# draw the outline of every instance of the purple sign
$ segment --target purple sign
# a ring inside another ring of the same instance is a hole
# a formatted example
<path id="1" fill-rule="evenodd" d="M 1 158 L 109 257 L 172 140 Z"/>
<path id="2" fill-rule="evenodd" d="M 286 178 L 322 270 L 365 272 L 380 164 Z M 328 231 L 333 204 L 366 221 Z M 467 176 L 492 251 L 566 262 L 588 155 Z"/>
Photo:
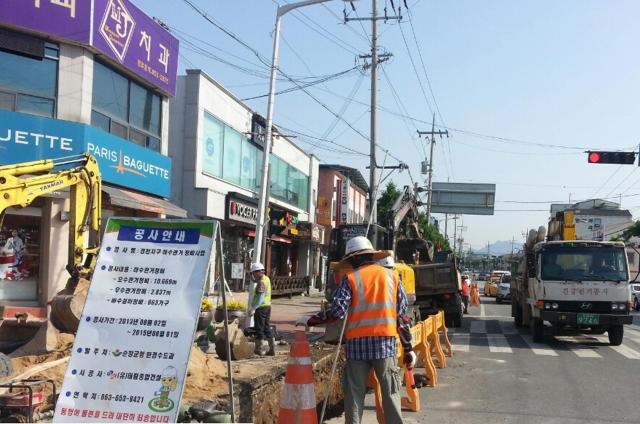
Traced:
<path id="1" fill-rule="evenodd" d="M 0 0 L 0 22 L 24 28 L 47 35 L 53 35 L 85 44 L 89 44 L 90 36 L 91 1 L 87 0 Z"/>
<path id="2" fill-rule="evenodd" d="M 92 46 L 98 51 L 109 57 L 158 88 L 171 95 L 175 95 L 179 43 L 176 38 L 145 14 L 128 0 L 0 0 L 0 23 L 25 28 L 42 34 L 54 36 Z"/>
<path id="3" fill-rule="evenodd" d="M 178 40 L 129 1 L 125 0 L 94 0 L 93 33 L 93 46 L 100 51 L 123 65 L 154 85 L 171 94 L 175 94 L 176 79 L 178 58 Z"/>

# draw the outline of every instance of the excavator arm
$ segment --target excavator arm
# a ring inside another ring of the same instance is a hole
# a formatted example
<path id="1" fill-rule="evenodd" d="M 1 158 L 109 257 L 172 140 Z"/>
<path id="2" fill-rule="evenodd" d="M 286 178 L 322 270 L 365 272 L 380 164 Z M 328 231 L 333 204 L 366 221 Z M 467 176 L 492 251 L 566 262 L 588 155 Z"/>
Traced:
<path id="1" fill-rule="evenodd" d="M 401 223 L 408 215 L 411 219 L 407 224 L 407 230 L 412 233 L 407 235 L 413 238 L 421 238 L 421 233 L 417 222 L 418 216 L 418 207 L 417 200 L 413 192 L 409 186 L 405 186 L 403 192 L 396 201 L 390 211 L 389 224 L 395 240 Z"/>
<path id="2" fill-rule="evenodd" d="M 0 166 L 0 224 L 8 207 L 27 207 L 38 197 L 70 187 L 70 212 L 69 245 L 67 269 L 71 276 L 63 293 L 72 294 L 80 278 L 90 279 L 94 266 L 100 243 L 101 209 L 101 178 L 98 165 L 95 158 L 89 154 L 85 154 L 50 160 L 45 160 Z"/>

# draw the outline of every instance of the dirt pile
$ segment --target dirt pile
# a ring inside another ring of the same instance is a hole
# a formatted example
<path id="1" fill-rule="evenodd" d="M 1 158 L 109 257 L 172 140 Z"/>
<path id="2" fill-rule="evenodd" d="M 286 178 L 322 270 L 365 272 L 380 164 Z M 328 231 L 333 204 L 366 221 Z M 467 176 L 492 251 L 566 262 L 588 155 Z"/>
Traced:
<path id="1" fill-rule="evenodd" d="M 183 397 L 183 401 L 212 400 L 217 397 L 228 392 L 227 373 L 226 363 L 214 356 L 205 354 L 198 347 L 193 347 L 192 350 L 188 368 L 184 393 Z"/>

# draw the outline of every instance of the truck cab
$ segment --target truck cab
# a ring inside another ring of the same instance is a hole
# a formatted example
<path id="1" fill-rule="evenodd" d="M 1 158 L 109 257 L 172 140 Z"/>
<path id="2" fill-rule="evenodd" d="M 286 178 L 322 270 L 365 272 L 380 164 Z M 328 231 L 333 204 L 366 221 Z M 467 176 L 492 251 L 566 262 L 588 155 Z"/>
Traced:
<path id="1" fill-rule="evenodd" d="M 534 243 L 530 240 L 525 244 L 524 271 L 522 277 L 514 282 L 512 296 L 512 313 L 518 326 L 528 324 L 531 329 L 534 341 L 539 342 L 543 340 L 544 322 L 549 322 L 557 333 L 567 330 L 600 334 L 607 332 L 611 345 L 621 345 L 623 337 L 623 324 L 631 324 L 630 307 L 629 270 L 624 244 L 619 242 L 584 241 L 574 240 L 545 241 Z"/>

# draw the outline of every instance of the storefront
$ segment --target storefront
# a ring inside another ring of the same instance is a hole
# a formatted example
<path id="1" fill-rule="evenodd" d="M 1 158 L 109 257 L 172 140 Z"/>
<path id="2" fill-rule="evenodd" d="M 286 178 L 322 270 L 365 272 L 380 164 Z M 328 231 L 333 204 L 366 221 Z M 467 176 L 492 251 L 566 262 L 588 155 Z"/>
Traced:
<path id="1" fill-rule="evenodd" d="M 93 155 L 98 163 L 103 183 L 102 204 L 103 229 L 110 216 L 186 216 L 186 212 L 160 197 L 170 195 L 171 163 L 170 158 L 112 135 L 89 125 L 13 112 L 0 110 L 0 165 L 19 163 L 44 159 L 71 158 L 87 152 Z M 3 303 L 20 304 L 35 306 L 45 304 L 68 277 L 58 270 L 64 270 L 68 248 L 68 224 L 70 219 L 69 188 L 63 187 L 59 192 L 38 198 L 27 208 L 10 207 L 6 212 L 0 230 L 0 297 Z M 53 168 L 54 172 L 66 167 Z M 56 280 L 56 285 L 46 284 Z"/>

